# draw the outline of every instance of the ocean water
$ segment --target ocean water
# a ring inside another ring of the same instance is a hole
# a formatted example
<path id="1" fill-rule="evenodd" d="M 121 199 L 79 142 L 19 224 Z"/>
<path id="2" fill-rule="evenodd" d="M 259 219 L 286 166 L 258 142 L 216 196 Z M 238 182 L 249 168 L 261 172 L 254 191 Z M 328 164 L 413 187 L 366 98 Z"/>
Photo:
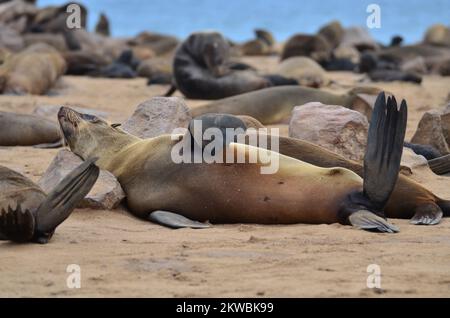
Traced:
<path id="1" fill-rule="evenodd" d="M 265 28 L 273 32 L 278 41 L 285 40 L 295 33 L 314 33 L 324 24 L 337 18 L 344 26 L 366 26 L 366 20 L 369 15 L 366 11 L 368 5 L 374 3 L 381 7 L 381 28 L 368 30 L 377 41 L 388 43 L 392 35 L 401 34 L 407 43 L 413 43 L 421 40 L 427 27 L 435 23 L 450 24 L 450 0 L 290 0 L 77 0 L 89 9 L 88 28 L 93 29 L 101 11 L 105 13 L 110 20 L 112 36 L 133 36 L 144 30 L 164 33 L 174 35 L 182 39 L 194 31 L 205 30 L 218 30 L 234 41 L 242 41 L 252 38 L 254 28 Z M 68 0 L 38 0 L 38 6 L 68 3 Z"/>

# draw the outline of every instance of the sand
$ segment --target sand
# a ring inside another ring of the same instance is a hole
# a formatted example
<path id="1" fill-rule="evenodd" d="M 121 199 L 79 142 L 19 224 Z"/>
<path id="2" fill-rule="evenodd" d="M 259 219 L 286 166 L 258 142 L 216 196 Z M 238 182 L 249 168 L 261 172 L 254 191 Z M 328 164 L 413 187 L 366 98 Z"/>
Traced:
<path id="1" fill-rule="evenodd" d="M 113 211 L 78 209 L 59 229 L 48 245 L 0 243 L 0 296 L 99 297 L 329 297 L 415 297 L 450 296 L 450 220 L 444 219 L 438 226 L 411 226 L 407 220 L 390 220 L 402 230 L 397 234 L 378 234 L 361 231 L 342 225 L 301 225 L 279 226 L 244 225 L 218 225 L 206 230 L 171 230 L 133 217 L 123 207 Z M 108 112 L 110 121 L 119 122 L 125 120 L 140 102 L 165 92 L 166 86 L 146 87 L 145 79 L 117 80 L 65 76 L 48 96 L 0 96 L 0 110 L 31 113 L 37 105 L 78 105 Z M 383 88 L 408 101 L 409 115 L 407 138 L 411 138 L 424 111 L 443 107 L 450 90 L 450 77 L 427 76 L 421 86 L 405 83 L 382 83 L 370 84 Z M 35 180 L 39 179 L 58 150 L 52 149 L 46 150 L 29 147 L 0 147 L 0 164 L 16 170 Z M 440 195 L 450 199 L 450 178 L 430 175 L 426 178 L 419 176 L 420 182 Z M 337 82 L 329 90 L 339 92 L 356 83 L 362 75 L 336 71 L 329 76 Z M 378 264 L 381 270 L 381 289 L 367 289 L 367 267 L 371 264 Z M 81 267 L 81 289 L 70 289 L 65 282 L 69 276 L 66 270 L 71 263 Z M 268 69 L 276 63 L 275 58 L 256 58 L 251 61 Z M 187 101 L 189 106 L 195 107 L 205 102 Z M 282 134 L 287 132 L 286 125 L 281 125 Z"/>

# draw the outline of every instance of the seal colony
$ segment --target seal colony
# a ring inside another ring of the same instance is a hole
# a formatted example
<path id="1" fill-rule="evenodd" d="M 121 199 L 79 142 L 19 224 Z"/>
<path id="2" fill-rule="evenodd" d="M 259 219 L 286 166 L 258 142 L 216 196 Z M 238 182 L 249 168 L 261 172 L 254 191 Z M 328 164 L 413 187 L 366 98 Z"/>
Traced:
<path id="1" fill-rule="evenodd" d="M 385 207 L 393 190 L 398 177 L 407 117 L 407 105 L 403 100 L 399 108 L 394 97 L 386 99 L 383 92 L 377 97 L 368 136 L 368 145 L 364 162 L 364 180 L 350 170 L 343 168 L 321 168 L 287 156 L 279 155 L 279 169 L 275 174 L 267 175 L 258 174 L 262 161 L 255 164 L 176 164 L 171 159 L 171 150 L 175 143 L 169 135 L 143 140 L 130 135 L 98 118 L 78 113 L 68 108 L 61 108 L 58 116 L 66 141 L 73 152 L 86 160 L 97 156 L 99 167 L 109 171 L 117 177 L 127 195 L 128 206 L 135 215 L 173 228 L 184 227 L 202 228 L 208 226 L 200 222 L 209 221 L 213 223 L 250 223 L 273 224 L 308 223 L 312 224 L 333 223 L 350 224 L 358 228 L 386 232 L 398 232 L 397 228 L 385 220 Z M 246 158 L 259 149 L 251 146 L 231 142 L 223 148 L 223 152 L 243 153 Z M 183 180 L 183 186 L 179 186 L 179 180 Z M 103 144 L 99 149 L 96 144 Z"/>

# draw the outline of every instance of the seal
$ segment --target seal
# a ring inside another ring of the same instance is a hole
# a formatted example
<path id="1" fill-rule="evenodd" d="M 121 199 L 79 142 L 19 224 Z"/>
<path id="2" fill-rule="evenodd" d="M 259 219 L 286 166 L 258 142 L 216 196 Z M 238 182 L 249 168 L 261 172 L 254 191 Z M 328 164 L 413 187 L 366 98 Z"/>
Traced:
<path id="1" fill-rule="evenodd" d="M 94 165 L 95 159 L 90 159 L 80 165 L 70 173 L 47 195 L 40 187 L 24 176 L 6 167 L 0 166 L 0 240 L 8 240 L 16 242 L 32 242 L 44 244 L 50 240 L 54 233 L 56 228 L 69 217 L 79 201 L 83 199 L 88 193 L 95 183 L 99 174 L 99 169 Z"/>
<path id="2" fill-rule="evenodd" d="M 182 92 L 187 98 L 196 99 L 218 99 L 264 88 L 277 85 L 298 84 L 295 80 L 289 79 L 285 79 L 280 76 L 273 77 L 269 75 L 265 77 L 259 75 L 254 72 L 246 70 L 240 71 L 231 69 L 229 60 L 230 50 L 230 44 L 219 32 L 201 32 L 191 34 L 180 46 L 176 51 L 173 63 L 174 86 Z M 175 91 L 173 87 L 165 95 L 170 96 Z"/>
<path id="3" fill-rule="evenodd" d="M 418 183 L 411 179 L 406 175 L 400 174 L 391 196 L 386 206 L 385 211 L 391 217 L 410 219 L 412 224 L 421 225 L 433 225 L 439 223 L 443 215 L 450 216 L 450 201 L 438 197 Z M 350 160 L 329 150 L 304 140 L 288 137 L 277 136 L 279 153 L 324 168 L 342 167 L 350 170 L 362 177 L 364 176 L 364 170 L 363 165 L 356 161 Z M 217 128 L 226 132 L 226 128 L 241 129 L 245 130 L 249 128 L 260 129 L 262 125 L 256 120 L 249 117 L 236 116 L 225 114 L 206 114 L 193 119 L 202 121 L 202 129 L 213 128 Z M 428 154 L 435 158 L 427 162 L 435 174 L 444 174 L 450 172 L 450 155 L 439 157 L 434 157 L 434 155 L 441 155 L 428 147 L 404 142 L 404 146 L 410 148 L 424 156 Z M 259 146 L 270 149 L 270 143 Z M 273 140 L 266 136 L 263 140 Z M 244 122 L 245 127 L 242 127 L 242 122 Z M 247 144 L 249 139 L 244 140 Z M 235 117 L 233 120 L 229 117 Z"/>
<path id="4" fill-rule="evenodd" d="M 370 114 L 372 108 L 368 102 L 361 98 L 360 94 L 364 93 L 371 94 L 378 91 L 372 88 L 357 88 L 342 95 L 338 95 L 317 89 L 295 86 L 280 86 L 267 88 L 218 100 L 192 109 L 191 112 L 194 117 L 209 113 L 220 113 L 251 116 L 264 124 L 271 124 L 278 123 L 290 117 L 293 108 L 298 105 L 302 105 L 309 102 L 316 101 L 320 102 L 324 104 L 339 105 L 355 110 L 360 111 L 370 118 Z"/>
<path id="5" fill-rule="evenodd" d="M 56 49 L 47 45 L 40 43 L 31 46 L 18 54 L 14 54 L 7 58 L 4 63 L 0 65 L 0 93 L 13 94 L 34 94 L 38 95 L 43 94 L 54 85 L 60 76 L 64 74 L 66 67 L 65 61 Z"/>
<path id="6" fill-rule="evenodd" d="M 58 147 L 62 145 L 61 141 L 62 138 L 58 124 L 44 118 L 32 115 L 3 112 L 0 111 L 0 146 L 36 146 L 42 148 Z"/>
<path id="7" fill-rule="evenodd" d="M 128 205 L 132 213 L 139 217 L 171 227 L 205 227 L 209 225 L 198 222 L 208 220 L 213 223 L 245 223 L 278 224 L 308 223 L 315 224 L 340 222 L 363 229 L 387 232 L 397 232 L 397 228 L 385 220 L 383 210 L 397 180 L 406 127 L 407 111 L 406 101 L 402 101 L 399 111 L 394 98 L 385 98 L 383 93 L 377 99 L 368 136 L 368 147 L 365 159 L 364 181 L 356 173 L 344 168 L 321 168 L 293 158 L 271 152 L 279 158 L 279 169 L 271 174 L 261 174 L 260 168 L 265 165 L 260 158 L 254 163 L 198 163 L 175 163 L 172 156 L 173 148 L 180 142 L 167 135 L 144 140 L 130 135 L 98 118 L 78 113 L 68 108 L 61 108 L 58 116 L 62 130 L 72 151 L 86 160 L 98 156 L 98 166 L 115 174 L 126 193 Z M 257 154 L 261 148 L 237 143 L 230 143 L 222 149 L 223 154 L 230 152 L 248 158 Z"/>

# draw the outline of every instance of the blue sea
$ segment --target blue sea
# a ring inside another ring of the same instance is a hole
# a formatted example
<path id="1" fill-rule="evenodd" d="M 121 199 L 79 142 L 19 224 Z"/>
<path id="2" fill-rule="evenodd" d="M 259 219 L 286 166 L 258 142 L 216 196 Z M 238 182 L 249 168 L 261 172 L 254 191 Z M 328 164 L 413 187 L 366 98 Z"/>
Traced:
<path id="1" fill-rule="evenodd" d="M 366 20 L 369 15 L 366 11 L 368 5 L 374 3 L 381 8 L 381 28 L 369 30 L 373 37 L 381 42 L 388 43 L 392 35 L 401 34 L 407 43 L 420 42 L 427 27 L 435 23 L 450 24 L 450 0 L 288 0 L 78 0 L 89 9 L 88 28 L 93 29 L 100 13 L 104 12 L 110 18 L 112 36 L 133 36 L 144 30 L 174 35 L 182 39 L 192 32 L 202 30 L 219 30 L 232 40 L 243 41 L 253 37 L 253 28 L 265 28 L 273 32 L 276 38 L 281 41 L 296 33 L 314 33 L 324 24 L 337 18 L 344 26 L 366 26 Z M 38 5 L 42 6 L 67 3 L 69 0 L 38 0 Z"/>

